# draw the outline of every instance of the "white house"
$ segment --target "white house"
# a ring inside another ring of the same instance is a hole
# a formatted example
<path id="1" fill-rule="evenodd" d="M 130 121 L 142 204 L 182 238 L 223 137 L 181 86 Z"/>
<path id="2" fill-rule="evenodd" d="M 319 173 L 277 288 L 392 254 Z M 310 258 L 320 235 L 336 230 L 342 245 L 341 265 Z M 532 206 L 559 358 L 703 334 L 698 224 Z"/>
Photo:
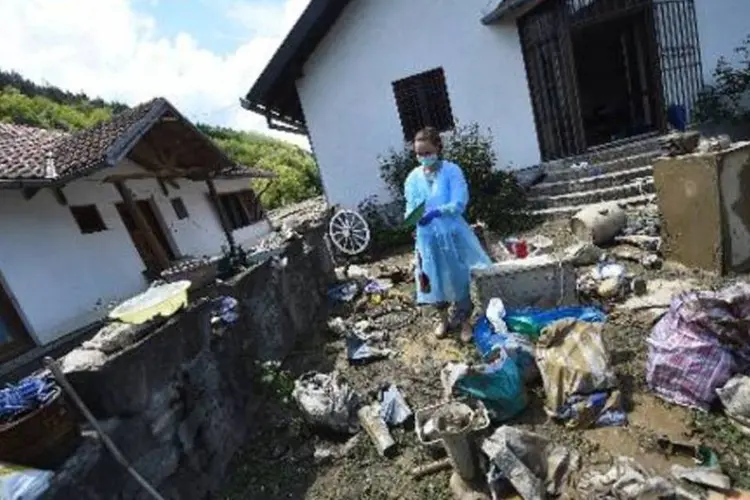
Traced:
<path id="1" fill-rule="evenodd" d="M 148 287 L 149 279 L 180 258 L 220 254 L 229 234 L 238 244 L 251 245 L 270 231 L 270 226 L 250 186 L 249 177 L 272 177 L 269 172 L 236 166 L 227 156 L 164 99 L 156 99 L 118 115 L 90 129 L 70 134 L 10 124 L 0 124 L 0 321 L 0 363 L 36 347 L 50 345 L 106 315 L 107 305 L 134 295 Z"/>
<path id="2" fill-rule="evenodd" d="M 242 102 L 245 108 L 265 115 L 270 126 L 308 135 L 318 163 L 329 202 L 352 207 L 370 195 L 386 195 L 375 158 L 411 138 L 416 130 L 427 124 L 449 131 L 456 123 L 477 123 L 492 130 L 501 167 L 521 168 L 582 153 L 594 146 L 667 130 L 667 108 L 677 104 L 691 114 L 697 94 L 710 78 L 720 56 L 733 57 L 733 51 L 750 32 L 750 0 L 311 0 L 309 5 Z"/>

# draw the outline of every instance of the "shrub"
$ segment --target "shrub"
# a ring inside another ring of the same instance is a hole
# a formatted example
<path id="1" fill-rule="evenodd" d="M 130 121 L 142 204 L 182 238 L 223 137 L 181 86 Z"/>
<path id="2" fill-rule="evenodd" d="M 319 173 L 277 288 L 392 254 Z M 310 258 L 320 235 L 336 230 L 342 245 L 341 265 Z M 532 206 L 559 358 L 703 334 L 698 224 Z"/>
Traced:
<path id="1" fill-rule="evenodd" d="M 528 206 L 526 192 L 518 183 L 514 175 L 508 171 L 495 169 L 497 161 L 489 131 L 483 133 L 477 124 L 458 127 L 444 137 L 444 157 L 461 166 L 469 186 L 470 196 L 470 203 L 467 209 L 467 219 L 472 223 L 481 221 L 492 231 L 502 234 L 508 234 L 528 228 L 532 220 L 527 210 Z M 404 183 L 411 170 L 417 166 L 417 161 L 411 145 L 405 145 L 399 150 L 392 150 L 379 158 L 381 176 L 399 207 L 403 210 L 404 203 L 403 192 Z M 388 226 L 388 221 L 385 217 L 382 221 L 376 219 L 374 223 Z"/>
<path id="2" fill-rule="evenodd" d="M 705 88 L 698 97 L 696 117 L 700 122 L 728 122 L 732 123 L 745 122 L 750 122 L 750 109 L 747 104 L 750 97 L 750 36 L 748 36 L 739 47 L 734 50 L 739 57 L 739 61 L 734 67 L 722 56 L 713 72 L 715 83 Z"/>

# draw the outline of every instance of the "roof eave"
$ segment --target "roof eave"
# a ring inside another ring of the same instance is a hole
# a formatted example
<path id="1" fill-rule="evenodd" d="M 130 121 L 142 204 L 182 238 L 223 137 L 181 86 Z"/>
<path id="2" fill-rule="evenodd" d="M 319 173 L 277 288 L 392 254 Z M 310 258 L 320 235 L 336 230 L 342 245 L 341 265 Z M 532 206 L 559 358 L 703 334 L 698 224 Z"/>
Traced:
<path id="1" fill-rule="evenodd" d="M 508 19 L 516 19 L 522 16 L 543 2 L 545 0 L 504 0 L 497 5 L 493 10 L 481 18 L 481 23 L 485 25 L 490 25 Z"/>

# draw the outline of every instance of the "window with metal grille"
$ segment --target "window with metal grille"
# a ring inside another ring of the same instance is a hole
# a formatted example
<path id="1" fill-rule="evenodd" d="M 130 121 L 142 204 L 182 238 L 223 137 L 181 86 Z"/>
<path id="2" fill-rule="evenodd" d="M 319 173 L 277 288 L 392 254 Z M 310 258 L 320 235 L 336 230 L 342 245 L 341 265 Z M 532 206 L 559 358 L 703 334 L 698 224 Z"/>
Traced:
<path id="1" fill-rule="evenodd" d="M 181 220 L 188 218 L 189 216 L 186 206 L 181 198 L 171 198 L 171 204 L 173 208 L 178 219 Z"/>
<path id="2" fill-rule="evenodd" d="M 419 130 L 427 126 L 431 126 L 442 132 L 452 129 L 455 124 L 448 93 L 443 68 L 437 68 L 396 81 L 392 83 L 394 95 L 405 139 L 410 142 Z"/>
<path id="3" fill-rule="evenodd" d="M 235 230 L 252 224 L 259 221 L 263 216 L 263 210 L 255 193 L 251 190 L 244 190 L 236 192 L 220 194 L 218 196 L 218 201 L 226 215 L 231 230 Z"/>
<path id="4" fill-rule="evenodd" d="M 78 225 L 81 233 L 88 234 L 105 231 L 107 228 L 96 206 L 92 204 L 93 205 L 73 206 L 70 207 L 71 214 Z"/>

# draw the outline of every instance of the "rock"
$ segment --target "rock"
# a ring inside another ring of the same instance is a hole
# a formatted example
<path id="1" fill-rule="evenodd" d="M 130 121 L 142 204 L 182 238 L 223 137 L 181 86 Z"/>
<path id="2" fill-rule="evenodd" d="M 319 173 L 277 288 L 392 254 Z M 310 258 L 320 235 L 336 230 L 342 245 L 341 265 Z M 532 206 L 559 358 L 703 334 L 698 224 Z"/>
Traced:
<path id="1" fill-rule="evenodd" d="M 107 357 L 103 352 L 95 349 L 86 349 L 82 347 L 72 351 L 62 359 L 61 365 L 63 373 L 79 372 L 86 371 L 97 371 L 106 363 Z"/>
<path id="2" fill-rule="evenodd" d="M 715 137 L 705 138 L 701 138 L 696 152 L 703 153 L 718 152 L 727 149 L 732 146 L 732 141 L 729 135 L 722 134 Z"/>
<path id="3" fill-rule="evenodd" d="M 661 244 L 661 238 L 657 236 L 652 236 L 645 234 L 631 234 L 629 235 L 618 236 L 614 238 L 615 243 L 630 245 L 647 251 L 654 252 L 659 251 Z"/>
<path id="4" fill-rule="evenodd" d="M 645 268 L 650 269 L 659 269 L 663 266 L 663 262 L 659 256 L 655 254 L 649 254 L 644 256 L 641 263 Z"/>
<path id="5" fill-rule="evenodd" d="M 574 266 L 587 266 L 592 265 L 599 261 L 604 254 L 604 251 L 592 243 L 581 243 L 574 245 L 565 250 L 565 258 L 571 261 Z"/>
<path id="6" fill-rule="evenodd" d="M 697 150 L 700 140 L 700 133 L 696 131 L 691 131 L 687 132 L 676 132 L 668 135 L 661 139 L 661 146 L 665 155 L 670 157 L 691 154 Z"/>
<path id="7" fill-rule="evenodd" d="M 627 216 L 624 210 L 617 203 L 607 202 L 588 206 L 582 209 L 571 217 L 570 222 L 570 227 L 571 231 L 579 241 L 592 243 L 596 245 L 600 245 L 610 243 L 616 235 L 618 235 L 627 224 Z"/>
<path id="8" fill-rule="evenodd" d="M 643 278 L 637 277 L 632 279 L 630 283 L 630 287 L 633 293 L 638 296 L 642 296 L 646 294 L 648 290 L 647 283 Z"/>
<path id="9" fill-rule="evenodd" d="M 621 292 L 622 282 L 621 278 L 606 278 L 600 282 L 597 288 L 597 295 L 602 298 L 612 298 L 616 296 Z"/>
<path id="10" fill-rule="evenodd" d="M 346 274 L 349 279 L 364 279 L 369 278 L 370 274 L 369 270 L 363 267 L 355 265 L 350 265 L 346 270 Z"/>
<path id="11" fill-rule="evenodd" d="M 147 332 L 150 325 L 147 323 L 140 325 L 135 325 L 117 322 L 113 322 L 105 326 L 92 338 L 81 345 L 85 349 L 93 349 L 98 350 L 105 354 L 111 354 L 121 350 L 135 343 Z"/>
<path id="12" fill-rule="evenodd" d="M 450 489 L 456 500 L 490 500 L 489 496 L 483 492 L 478 490 L 473 486 L 464 481 L 456 471 L 451 476 L 449 484 Z"/>
<path id="13" fill-rule="evenodd" d="M 644 258 L 647 254 L 640 250 L 635 248 L 629 247 L 618 247 L 611 251 L 611 255 L 615 258 L 619 260 L 626 260 L 632 262 L 636 262 L 640 263 Z"/>

